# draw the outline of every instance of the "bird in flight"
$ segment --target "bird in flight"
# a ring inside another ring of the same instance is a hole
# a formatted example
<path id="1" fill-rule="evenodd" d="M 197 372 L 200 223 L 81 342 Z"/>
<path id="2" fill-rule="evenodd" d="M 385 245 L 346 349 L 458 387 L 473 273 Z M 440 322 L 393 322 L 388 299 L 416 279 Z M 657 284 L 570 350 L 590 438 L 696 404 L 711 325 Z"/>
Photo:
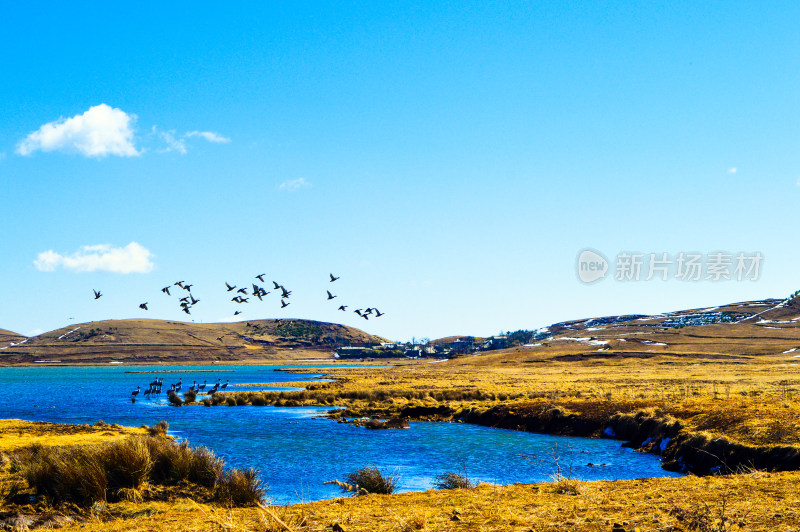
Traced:
<path id="1" fill-rule="evenodd" d="M 330 291 L 327 291 L 327 299 L 329 300 L 333 299 L 337 297 L 336 295 L 332 295 Z"/>
<path id="2" fill-rule="evenodd" d="M 95 299 L 99 299 L 102 295 L 103 294 L 99 291 L 93 289 Z"/>
<path id="3" fill-rule="evenodd" d="M 189 308 L 188 304 L 187 306 L 183 306 L 182 309 L 186 314 L 190 314 Z"/>
<path id="4" fill-rule="evenodd" d="M 234 316 L 241 314 L 241 311 L 238 310 L 234 312 Z"/>
<path id="5" fill-rule="evenodd" d="M 367 308 L 366 310 L 365 308 L 364 314 L 367 315 L 371 314 L 373 310 L 373 308 Z"/>
<path id="6" fill-rule="evenodd" d="M 175 282 L 174 285 L 178 286 L 182 288 L 183 288 L 183 282 L 185 281 L 177 281 L 179 282 Z"/>
<path id="7" fill-rule="evenodd" d="M 191 305 L 193 305 L 197 304 L 200 300 L 199 299 L 195 299 L 190 293 L 190 297 Z"/>
<path id="8" fill-rule="evenodd" d="M 263 276 L 266 275 L 263 273 L 256 276 L 255 277 L 259 279 L 262 282 L 264 282 Z"/>
<path id="9" fill-rule="evenodd" d="M 346 305 L 343 305 L 339 307 L 338 310 L 345 311 L 347 307 Z"/>
<path id="10" fill-rule="evenodd" d="M 239 288 L 241 289 L 237 290 L 237 293 L 241 293 L 247 295 L 247 289 L 245 288 Z"/>
<path id="11" fill-rule="evenodd" d="M 359 314 L 357 315 L 362 316 L 361 311 L 361 309 L 357 309 L 353 311 L 355 312 L 353 313 Z"/>
<path id="12" fill-rule="evenodd" d="M 139 308 L 144 310 L 148 310 L 147 304 L 149 304 L 146 302 L 139 305 Z"/>
<path id="13" fill-rule="evenodd" d="M 232 286 L 226 282 L 225 281 L 226 288 L 227 286 L 227 291 L 229 291 L 229 292 L 235 289 L 237 287 L 234 285 Z"/>
<path id="14" fill-rule="evenodd" d="M 190 291 L 191 287 L 192 286 L 194 286 L 190 284 L 188 285 L 182 286 L 182 288 L 188 291 Z"/>
<path id="15" fill-rule="evenodd" d="M 291 303 L 288 303 L 283 300 L 281 300 L 281 303 L 282 307 L 280 308 L 284 308 L 290 304 Z"/>
<path id="16" fill-rule="evenodd" d="M 288 298 L 292 292 L 291 291 L 287 291 L 283 286 L 279 287 L 282 289 L 282 293 L 281 297 L 284 298 Z"/>
<path id="17" fill-rule="evenodd" d="M 274 286 L 274 289 L 282 288 L 282 286 L 276 282 L 274 281 L 272 281 Z"/>
<path id="18" fill-rule="evenodd" d="M 369 318 L 367 314 L 364 314 L 360 316 L 366 320 L 370 319 Z"/>
<path id="19" fill-rule="evenodd" d="M 386 313 L 382 313 L 377 309 L 375 309 L 376 315 L 376 317 L 379 317 L 385 314 Z"/>
<path id="20" fill-rule="evenodd" d="M 329 274 L 330 278 L 330 282 L 333 282 L 339 279 L 341 277 L 336 277 L 331 273 Z"/>
<path id="21" fill-rule="evenodd" d="M 170 286 L 168 286 L 161 289 L 162 292 L 167 294 L 168 296 L 171 295 L 169 291 Z"/>

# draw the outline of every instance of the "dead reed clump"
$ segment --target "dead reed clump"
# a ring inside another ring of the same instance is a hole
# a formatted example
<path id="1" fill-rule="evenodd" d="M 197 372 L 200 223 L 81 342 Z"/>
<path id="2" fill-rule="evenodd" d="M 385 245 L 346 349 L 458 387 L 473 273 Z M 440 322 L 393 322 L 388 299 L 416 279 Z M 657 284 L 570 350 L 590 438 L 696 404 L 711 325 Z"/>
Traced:
<path id="1" fill-rule="evenodd" d="M 96 453 L 98 461 L 103 464 L 108 482 L 108 488 L 112 490 L 129 489 L 138 490 L 148 481 L 152 464 L 150 450 L 143 438 L 131 438 L 110 443 L 98 448 Z"/>
<path id="2" fill-rule="evenodd" d="M 579 495 L 581 492 L 581 481 L 573 478 L 563 476 L 559 473 L 556 473 L 553 477 L 553 481 L 550 488 L 553 493 L 567 495 Z"/>
<path id="3" fill-rule="evenodd" d="M 470 489 L 474 488 L 478 485 L 466 476 L 455 472 L 448 472 L 436 476 L 434 482 L 434 487 L 437 489 Z"/>
<path id="4" fill-rule="evenodd" d="M 146 427 L 147 431 L 150 436 L 166 436 L 169 426 L 165 420 L 162 420 L 152 426 Z"/>
<path id="5" fill-rule="evenodd" d="M 259 477 L 259 473 L 256 469 L 251 468 L 243 470 L 235 469 L 224 471 L 218 480 L 214 490 L 214 499 L 224 504 L 234 506 L 256 506 L 262 503 L 267 491 L 266 487 L 261 481 Z"/>
<path id="6" fill-rule="evenodd" d="M 373 466 L 367 466 L 346 475 L 346 478 L 354 485 L 368 493 L 375 494 L 392 494 L 396 488 L 397 484 L 396 476 L 392 473 L 386 473 Z M 356 493 L 360 494 L 363 492 L 359 491 Z"/>

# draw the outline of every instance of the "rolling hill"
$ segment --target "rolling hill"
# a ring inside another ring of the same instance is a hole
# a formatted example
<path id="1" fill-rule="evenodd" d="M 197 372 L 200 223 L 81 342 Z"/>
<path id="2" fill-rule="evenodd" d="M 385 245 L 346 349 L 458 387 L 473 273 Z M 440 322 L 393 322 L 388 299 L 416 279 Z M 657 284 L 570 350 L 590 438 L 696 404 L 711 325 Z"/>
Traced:
<path id="1" fill-rule="evenodd" d="M 683 358 L 708 359 L 729 359 L 732 363 L 761 355 L 785 355 L 788 363 L 793 363 L 800 355 L 800 296 L 784 299 L 770 299 L 742 302 L 708 308 L 686 310 L 655 315 L 636 315 L 610 316 L 557 323 L 534 331 L 512 333 L 512 347 L 497 351 L 489 351 L 478 357 L 472 357 L 468 363 L 480 364 L 542 362 L 546 360 L 602 360 L 626 358 L 645 358 L 678 356 Z"/>
<path id="2" fill-rule="evenodd" d="M 17 333 L 2 329 L 0 329 L 0 346 L 6 346 L 12 343 L 18 343 L 26 339 L 26 337 Z"/>
<path id="3" fill-rule="evenodd" d="M 99 321 L 73 325 L 28 338 L 10 333 L 4 337 L 0 331 L 0 364 L 14 364 L 58 362 L 74 364 L 85 363 L 173 363 L 197 361 L 203 362 L 216 361 L 224 362 L 287 359 L 293 360 L 331 358 L 336 347 L 343 345 L 360 345 L 385 341 L 385 339 L 368 334 L 358 329 L 331 323 L 299 319 L 265 320 L 251 320 L 246 322 L 201 324 L 149 319 L 128 319 Z"/>

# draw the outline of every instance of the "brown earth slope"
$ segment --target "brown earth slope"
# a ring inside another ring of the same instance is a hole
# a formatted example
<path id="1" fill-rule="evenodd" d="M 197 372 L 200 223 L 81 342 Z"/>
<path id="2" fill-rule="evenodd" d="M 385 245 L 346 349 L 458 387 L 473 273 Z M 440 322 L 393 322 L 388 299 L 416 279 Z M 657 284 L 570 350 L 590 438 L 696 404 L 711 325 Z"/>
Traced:
<path id="1" fill-rule="evenodd" d="M 106 320 L 73 325 L 31 337 L 13 345 L 6 345 L 0 352 L 0 364 L 16 364 L 53 362 L 68 363 L 174 363 L 199 361 L 242 362 L 275 359 L 308 359 L 331 358 L 336 347 L 343 345 L 361 345 L 385 340 L 351 327 L 330 323 L 297 319 L 267 320 L 252 320 L 247 322 L 202 324 L 146 319 Z"/>
<path id="2" fill-rule="evenodd" d="M 12 343 L 18 343 L 24 340 L 26 337 L 17 333 L 2 329 L 0 329 L 0 348 L 8 346 Z"/>

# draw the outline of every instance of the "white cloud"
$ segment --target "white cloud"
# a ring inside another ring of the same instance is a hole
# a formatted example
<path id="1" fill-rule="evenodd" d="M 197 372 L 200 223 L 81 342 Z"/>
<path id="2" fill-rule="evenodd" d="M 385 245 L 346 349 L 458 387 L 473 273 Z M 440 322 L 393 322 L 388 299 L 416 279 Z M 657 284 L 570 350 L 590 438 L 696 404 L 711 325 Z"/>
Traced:
<path id="1" fill-rule="evenodd" d="M 736 167 L 732 167 L 728 169 L 728 173 L 732 174 L 736 174 L 738 170 Z"/>
<path id="2" fill-rule="evenodd" d="M 134 145 L 134 133 L 132 127 L 136 119 L 136 115 L 130 115 L 119 109 L 113 108 L 105 103 L 92 107 L 84 113 L 67 119 L 62 119 L 42 125 L 38 130 L 31 133 L 18 145 L 16 152 L 21 155 L 30 155 L 37 151 L 60 151 L 70 153 L 78 153 L 87 157 L 103 157 L 108 155 L 127 156 L 141 155 Z"/>
<path id="3" fill-rule="evenodd" d="M 122 274 L 137 273 L 147 273 L 153 270 L 152 253 L 136 242 L 132 242 L 123 248 L 114 248 L 109 245 L 98 245 L 84 246 L 78 251 L 70 255 L 63 255 L 50 250 L 40 253 L 34 263 L 37 269 L 41 271 L 54 271 L 58 268 L 79 272 L 86 272 L 103 271 Z"/>
<path id="4" fill-rule="evenodd" d="M 215 132 L 207 131 L 192 131 L 187 133 L 186 133 L 185 137 L 193 137 L 198 136 L 210 142 L 215 143 L 227 143 L 231 142 L 231 139 L 222 136 Z"/>
<path id="5" fill-rule="evenodd" d="M 295 191 L 301 188 L 311 186 L 311 183 L 304 178 L 297 178 L 299 179 L 289 180 L 284 182 L 279 185 L 279 189 L 290 191 Z"/>
<path id="6" fill-rule="evenodd" d="M 182 154 L 186 154 L 187 152 L 184 137 L 175 137 L 175 130 L 169 131 L 159 131 L 156 126 L 153 126 L 152 131 L 156 135 L 163 141 L 166 147 L 157 150 L 162 153 L 176 151 Z"/>

